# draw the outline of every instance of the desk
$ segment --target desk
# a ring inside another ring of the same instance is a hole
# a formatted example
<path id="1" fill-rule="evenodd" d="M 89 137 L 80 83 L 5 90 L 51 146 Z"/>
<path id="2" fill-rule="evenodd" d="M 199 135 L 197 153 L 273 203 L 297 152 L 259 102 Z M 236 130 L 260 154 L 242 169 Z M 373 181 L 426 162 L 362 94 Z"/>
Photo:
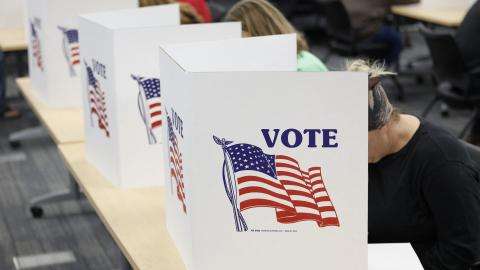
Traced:
<path id="1" fill-rule="evenodd" d="M 82 142 L 76 144 L 67 144 L 58 146 L 62 157 L 71 173 L 84 192 L 88 199 L 129 262 L 135 269 L 148 270 L 166 269 L 171 270 L 182 270 L 186 269 L 166 229 L 164 198 L 164 188 L 119 189 L 114 187 L 90 164 L 86 161 L 85 152 L 85 146 Z"/>
<path id="2" fill-rule="evenodd" d="M 0 28 L 0 50 L 4 52 L 22 51 L 27 49 L 27 43 L 23 29 L 10 29 Z"/>
<path id="3" fill-rule="evenodd" d="M 421 4 L 405 5 L 393 6 L 391 9 L 392 13 L 396 15 L 406 17 L 420 21 L 439 25 L 454 28 L 459 26 L 463 20 L 469 8 L 469 7 L 465 5 L 453 6 L 450 7 L 446 6 L 435 6 L 431 4 L 428 5 L 420 3 Z"/>
<path id="4" fill-rule="evenodd" d="M 30 80 L 29 78 L 18 78 L 16 81 L 21 92 L 52 138 L 56 144 L 60 144 L 80 142 L 84 141 L 84 131 L 82 110 L 79 108 L 73 108 L 63 109 L 51 108 L 37 97 L 32 90 Z"/>

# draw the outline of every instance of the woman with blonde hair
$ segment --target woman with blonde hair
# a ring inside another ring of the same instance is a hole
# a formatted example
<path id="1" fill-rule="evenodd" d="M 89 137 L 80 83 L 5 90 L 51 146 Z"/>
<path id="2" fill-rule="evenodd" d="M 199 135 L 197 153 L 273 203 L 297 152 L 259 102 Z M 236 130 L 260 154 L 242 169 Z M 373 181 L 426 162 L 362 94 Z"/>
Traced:
<path id="1" fill-rule="evenodd" d="M 309 52 L 309 48 L 303 36 L 299 33 L 294 28 L 277 8 L 276 8 L 266 0 L 243 0 L 234 5 L 227 14 L 224 21 L 240 21 L 242 24 L 243 35 L 246 37 L 253 36 L 262 36 L 284 34 L 297 33 L 297 67 L 298 71 L 328 71 L 328 70 L 324 63 L 311 53 Z"/>
<path id="2" fill-rule="evenodd" d="M 476 262 L 480 262 L 480 170 L 459 140 L 444 130 L 414 116 L 400 113 L 390 103 L 382 85 L 381 78 L 392 73 L 385 72 L 382 66 L 376 64 L 372 65 L 361 59 L 352 63 L 348 70 L 369 73 L 368 106 L 368 157 L 369 161 L 368 228 L 368 239 L 370 243 L 386 243 L 411 242 L 425 270 L 470 270 Z"/>

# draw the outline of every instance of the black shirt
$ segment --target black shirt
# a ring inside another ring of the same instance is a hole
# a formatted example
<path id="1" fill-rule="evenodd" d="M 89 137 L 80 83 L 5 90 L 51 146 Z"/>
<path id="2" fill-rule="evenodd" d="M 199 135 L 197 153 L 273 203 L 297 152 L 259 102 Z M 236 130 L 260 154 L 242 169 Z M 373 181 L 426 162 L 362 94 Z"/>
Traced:
<path id="1" fill-rule="evenodd" d="M 467 270 L 475 261 L 480 260 L 480 189 L 479 170 L 459 141 L 447 132 L 423 120 L 419 128 L 405 147 L 398 152 L 384 158 L 377 163 L 369 165 L 369 243 L 411 242 L 425 269 L 430 270 Z"/>
<path id="2" fill-rule="evenodd" d="M 464 19 L 457 31 L 456 39 L 460 50 L 466 63 L 468 68 L 472 69 L 480 67 L 480 1 L 476 1 L 467 14 Z"/>

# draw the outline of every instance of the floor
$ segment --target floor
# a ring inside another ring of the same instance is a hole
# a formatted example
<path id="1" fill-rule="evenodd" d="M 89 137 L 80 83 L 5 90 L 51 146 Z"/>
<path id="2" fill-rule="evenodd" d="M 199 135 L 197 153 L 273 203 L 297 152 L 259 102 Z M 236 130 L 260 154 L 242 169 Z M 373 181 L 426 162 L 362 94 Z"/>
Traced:
<path id="1" fill-rule="evenodd" d="M 75 201 L 45 206 L 45 217 L 41 219 L 32 218 L 28 210 L 28 202 L 33 197 L 66 187 L 68 178 L 67 171 L 53 142 L 47 138 L 23 143 L 21 148 L 12 151 L 8 142 L 8 134 L 17 130 L 37 124 L 25 103 L 17 94 L 12 74 L 8 79 L 9 95 L 13 104 L 23 110 L 23 117 L 16 120 L 0 120 L 0 270 L 15 269 L 12 262 L 13 256 L 22 256 L 68 250 L 73 251 L 77 262 L 60 266 L 34 269 L 78 269 L 105 270 L 118 268 L 120 252 L 107 231 L 87 201 Z M 415 76 L 400 76 L 400 80 L 405 89 L 406 99 L 402 103 L 392 99 L 393 103 L 404 112 L 419 115 L 433 96 L 435 87 L 428 77 L 419 85 Z M 458 112 L 451 110 L 449 118 L 442 118 L 437 105 L 427 119 L 456 133 L 460 131 L 468 118 L 470 112 Z M 413 35 L 414 49 L 407 49 L 402 56 L 403 63 L 415 56 L 427 53 L 425 46 L 419 35 Z M 328 64 L 331 70 L 341 70 L 346 60 L 340 57 L 332 57 Z M 326 48 L 320 45 L 314 45 L 312 50 L 320 57 L 327 54 Z M 392 83 L 387 80 L 384 85 L 391 97 L 396 94 Z"/>

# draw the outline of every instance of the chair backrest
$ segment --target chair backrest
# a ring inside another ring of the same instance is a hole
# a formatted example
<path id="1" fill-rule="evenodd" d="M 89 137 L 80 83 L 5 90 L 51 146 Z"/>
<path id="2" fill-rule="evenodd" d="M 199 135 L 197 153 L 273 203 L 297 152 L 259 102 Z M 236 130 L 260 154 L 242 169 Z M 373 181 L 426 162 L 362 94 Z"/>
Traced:
<path id="1" fill-rule="evenodd" d="M 445 33 L 435 32 L 421 25 L 420 30 L 425 39 L 433 61 L 435 75 L 438 77 L 439 81 L 447 81 L 458 87 L 467 92 L 468 75 L 468 71 L 462 55 L 454 38 L 451 34 Z"/>
<path id="2" fill-rule="evenodd" d="M 472 265 L 471 270 L 480 270 L 480 260 L 478 261 Z"/>
<path id="3" fill-rule="evenodd" d="M 327 33 L 330 37 L 344 42 L 354 42 L 354 31 L 352 26 L 350 17 L 343 3 L 339 0 L 331 0 L 322 2 L 323 9 L 325 14 Z"/>

